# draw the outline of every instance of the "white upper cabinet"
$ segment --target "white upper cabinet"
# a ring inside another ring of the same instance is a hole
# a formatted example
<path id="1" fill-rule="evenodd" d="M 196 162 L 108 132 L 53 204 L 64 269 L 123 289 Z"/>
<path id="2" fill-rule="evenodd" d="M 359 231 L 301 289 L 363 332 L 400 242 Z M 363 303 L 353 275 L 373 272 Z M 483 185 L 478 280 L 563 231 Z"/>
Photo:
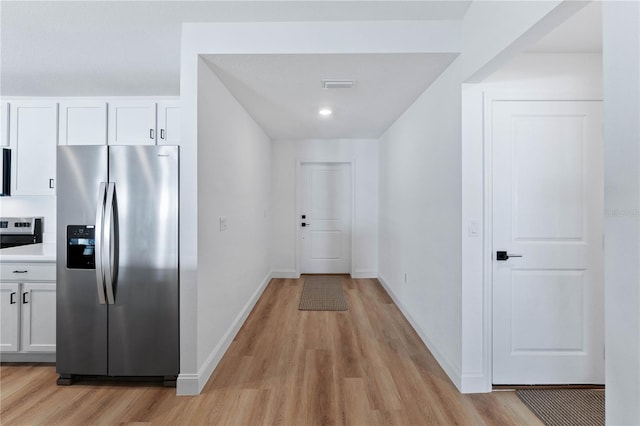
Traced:
<path id="1" fill-rule="evenodd" d="M 17 101 L 11 103 L 10 124 L 10 145 L 12 149 L 12 195 L 55 195 L 56 157 L 56 150 L 58 130 L 58 103 L 48 101 Z"/>
<path id="2" fill-rule="evenodd" d="M 156 145 L 156 103 L 151 101 L 146 102 L 130 101 L 109 102 L 108 137 L 108 143 L 112 145 Z"/>
<path id="3" fill-rule="evenodd" d="M 179 145 L 180 143 L 181 124 L 180 107 L 180 101 L 166 101 L 158 103 L 158 133 L 157 145 Z"/>
<path id="4" fill-rule="evenodd" d="M 107 103 L 98 101 L 64 101 L 59 103 L 60 118 L 59 123 L 59 145 L 107 145 Z"/>
<path id="5" fill-rule="evenodd" d="M 0 104 L 0 146 L 5 147 L 9 145 L 9 110 L 10 106 L 8 102 L 2 101 Z"/>

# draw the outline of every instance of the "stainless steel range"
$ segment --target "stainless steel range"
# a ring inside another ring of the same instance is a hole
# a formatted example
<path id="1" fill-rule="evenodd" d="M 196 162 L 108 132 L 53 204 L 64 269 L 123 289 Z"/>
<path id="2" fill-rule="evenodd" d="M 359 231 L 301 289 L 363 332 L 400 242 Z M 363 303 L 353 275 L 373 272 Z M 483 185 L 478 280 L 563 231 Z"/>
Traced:
<path id="1" fill-rule="evenodd" d="M 21 217 L 19 218 L 13 217 L 0 218 L 0 248 L 5 248 L 38 243 L 42 243 L 43 225 L 43 219 L 34 217 Z"/>

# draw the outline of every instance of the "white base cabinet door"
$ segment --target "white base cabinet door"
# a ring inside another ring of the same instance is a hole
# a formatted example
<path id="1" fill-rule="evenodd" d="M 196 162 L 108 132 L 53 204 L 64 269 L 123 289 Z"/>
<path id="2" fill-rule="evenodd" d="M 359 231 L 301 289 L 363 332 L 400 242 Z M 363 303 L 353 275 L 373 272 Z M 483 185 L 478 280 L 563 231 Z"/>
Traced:
<path id="1" fill-rule="evenodd" d="M 48 263 L 0 263 L 0 353 L 3 361 L 14 362 L 51 362 L 56 350 L 56 263 Z"/>
<path id="2" fill-rule="evenodd" d="M 53 283 L 22 283 L 21 306 L 21 346 L 23 351 L 28 352 L 54 352 L 56 343 L 56 285 Z"/>
<path id="3" fill-rule="evenodd" d="M 0 283 L 0 351 L 5 352 L 17 352 L 19 349 L 19 300 L 20 296 L 19 291 L 19 284 L 15 283 Z"/>

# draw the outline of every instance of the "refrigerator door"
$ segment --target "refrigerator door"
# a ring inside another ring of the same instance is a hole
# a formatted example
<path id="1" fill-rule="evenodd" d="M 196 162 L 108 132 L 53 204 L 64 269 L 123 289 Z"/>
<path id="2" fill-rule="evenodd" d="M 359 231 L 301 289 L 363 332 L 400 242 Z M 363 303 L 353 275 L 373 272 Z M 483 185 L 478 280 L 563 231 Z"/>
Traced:
<path id="1" fill-rule="evenodd" d="M 57 372 L 61 374 L 98 375 L 107 374 L 107 305 L 99 303 L 104 297 L 102 285 L 97 278 L 96 269 L 92 261 L 92 250 L 89 238 L 79 238 L 95 230 L 98 207 L 102 203 L 104 196 L 100 191 L 107 179 L 107 146 L 59 146 L 57 153 L 57 287 L 56 359 Z M 68 253 L 72 256 L 77 255 L 84 256 L 84 262 L 74 262 L 67 258 Z M 78 244 L 82 244 L 84 248 L 77 253 Z M 97 265 L 99 259 L 94 259 Z"/>
<path id="2" fill-rule="evenodd" d="M 114 301 L 109 307 L 109 375 L 122 376 L 164 376 L 177 375 L 179 371 L 179 298 L 178 273 L 178 146 L 109 146 L 109 181 L 114 184 L 113 208 L 110 223 L 105 225 L 105 239 L 108 227 L 112 230 L 103 249 L 111 253 L 105 276 L 111 276 Z"/>

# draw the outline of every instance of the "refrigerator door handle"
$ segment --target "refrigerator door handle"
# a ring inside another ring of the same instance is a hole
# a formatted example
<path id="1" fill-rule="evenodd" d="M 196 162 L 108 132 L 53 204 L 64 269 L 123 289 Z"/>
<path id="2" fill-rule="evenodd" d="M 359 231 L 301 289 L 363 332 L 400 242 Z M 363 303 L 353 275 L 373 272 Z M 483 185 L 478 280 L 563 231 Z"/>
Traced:
<path id="1" fill-rule="evenodd" d="M 104 225 L 104 233 L 105 237 L 104 242 L 103 249 L 106 254 L 105 281 L 107 298 L 107 304 L 115 304 L 114 289 L 114 258 L 117 258 L 117 250 L 113 250 L 114 246 L 111 237 L 114 230 L 114 226 L 115 187 L 115 183 L 112 182 L 108 183 L 106 199 Z M 117 228 L 114 232 L 117 234 Z M 117 235 L 116 235 L 116 242 L 117 244 Z"/>
<path id="2" fill-rule="evenodd" d="M 96 278 L 98 299 L 100 304 L 105 304 L 106 302 L 104 287 L 104 272 L 102 258 L 103 229 L 104 221 L 105 198 L 106 192 L 106 183 L 101 181 L 99 188 L 99 192 L 96 210 L 95 235 L 95 262 Z"/>

